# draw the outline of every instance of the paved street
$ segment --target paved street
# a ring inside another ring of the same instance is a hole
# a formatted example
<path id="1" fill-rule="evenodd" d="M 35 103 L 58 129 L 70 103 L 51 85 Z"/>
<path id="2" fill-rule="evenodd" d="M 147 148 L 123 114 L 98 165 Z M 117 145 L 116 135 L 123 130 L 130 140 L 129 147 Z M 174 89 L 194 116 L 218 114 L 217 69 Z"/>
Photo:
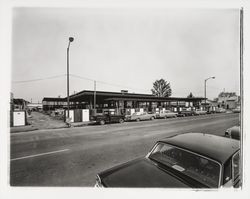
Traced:
<path id="1" fill-rule="evenodd" d="M 198 132 L 223 135 L 225 130 L 230 127 L 239 123 L 239 114 L 214 114 L 212 115 L 197 116 L 169 119 L 161 119 L 152 121 L 134 122 L 129 122 L 121 124 L 114 124 L 101 126 L 97 125 L 66 129 L 41 130 L 30 132 L 26 132 L 15 134 L 11 134 L 11 156 L 10 179 L 11 185 L 18 186 L 93 186 L 95 181 L 95 174 L 113 166 L 144 155 L 148 152 L 156 140 L 172 135 L 187 132 Z"/>

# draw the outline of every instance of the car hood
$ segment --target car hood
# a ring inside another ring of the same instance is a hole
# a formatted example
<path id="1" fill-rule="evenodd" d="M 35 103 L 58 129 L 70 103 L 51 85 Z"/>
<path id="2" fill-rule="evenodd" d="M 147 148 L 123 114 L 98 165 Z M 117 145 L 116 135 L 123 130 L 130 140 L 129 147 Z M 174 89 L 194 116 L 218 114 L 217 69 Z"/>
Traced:
<path id="1" fill-rule="evenodd" d="M 190 187 L 181 180 L 167 172 L 161 169 L 155 164 L 147 158 L 141 158 L 110 169 L 99 174 L 99 176 L 104 186 L 111 187 L 154 187 L 177 188 L 181 188 Z"/>

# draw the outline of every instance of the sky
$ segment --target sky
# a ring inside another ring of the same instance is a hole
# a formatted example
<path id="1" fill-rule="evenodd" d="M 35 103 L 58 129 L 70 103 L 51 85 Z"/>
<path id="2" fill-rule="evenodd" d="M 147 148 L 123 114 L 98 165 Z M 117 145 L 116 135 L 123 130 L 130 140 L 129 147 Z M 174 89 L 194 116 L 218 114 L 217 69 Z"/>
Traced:
<path id="1" fill-rule="evenodd" d="M 239 19 L 239 9 L 198 9 L 142 8 L 44 8 L 30 8 L 13 8 L 12 41 L 12 91 L 15 98 L 22 98 L 34 102 L 41 102 L 43 97 L 66 97 L 66 50 L 68 43 L 68 37 L 73 36 L 74 40 L 70 46 L 70 94 L 84 90 L 94 90 L 94 84 L 93 79 L 97 81 L 97 90 L 108 91 L 115 91 L 126 90 L 137 93 L 149 93 L 155 80 L 162 78 L 170 82 L 173 97 L 186 97 L 191 91 L 195 97 L 204 96 L 204 79 L 215 75 L 215 79 L 207 80 L 207 98 L 214 99 L 221 91 L 240 93 L 240 68 Z"/>

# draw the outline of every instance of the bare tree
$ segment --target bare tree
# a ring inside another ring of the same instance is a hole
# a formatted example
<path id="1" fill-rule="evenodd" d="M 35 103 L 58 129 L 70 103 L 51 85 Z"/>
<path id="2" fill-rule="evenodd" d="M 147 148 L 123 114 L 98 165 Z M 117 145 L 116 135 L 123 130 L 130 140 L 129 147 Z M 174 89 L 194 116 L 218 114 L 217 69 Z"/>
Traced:
<path id="1" fill-rule="evenodd" d="M 153 84 L 153 89 L 151 89 L 153 95 L 160 97 L 167 97 L 171 96 L 172 92 L 170 85 L 170 83 L 163 79 L 159 79 L 161 80 L 156 80 Z"/>

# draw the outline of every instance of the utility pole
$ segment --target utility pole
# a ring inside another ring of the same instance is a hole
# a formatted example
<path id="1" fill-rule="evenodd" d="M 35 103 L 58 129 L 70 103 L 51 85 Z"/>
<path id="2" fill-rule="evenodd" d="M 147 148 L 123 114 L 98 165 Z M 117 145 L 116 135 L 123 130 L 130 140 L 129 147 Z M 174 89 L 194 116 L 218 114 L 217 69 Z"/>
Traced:
<path id="1" fill-rule="evenodd" d="M 215 77 L 210 77 L 206 79 L 205 78 L 204 85 L 204 90 L 205 104 L 205 112 L 206 110 L 206 84 L 207 80 L 211 79 L 215 79 Z"/>
<path id="2" fill-rule="evenodd" d="M 70 107 L 69 102 L 69 51 L 70 43 L 74 41 L 74 38 L 73 37 L 69 37 L 69 40 L 67 50 L 67 118 L 69 118 L 69 105 Z"/>
<path id="3" fill-rule="evenodd" d="M 96 113 L 96 81 L 94 81 L 94 116 Z"/>

